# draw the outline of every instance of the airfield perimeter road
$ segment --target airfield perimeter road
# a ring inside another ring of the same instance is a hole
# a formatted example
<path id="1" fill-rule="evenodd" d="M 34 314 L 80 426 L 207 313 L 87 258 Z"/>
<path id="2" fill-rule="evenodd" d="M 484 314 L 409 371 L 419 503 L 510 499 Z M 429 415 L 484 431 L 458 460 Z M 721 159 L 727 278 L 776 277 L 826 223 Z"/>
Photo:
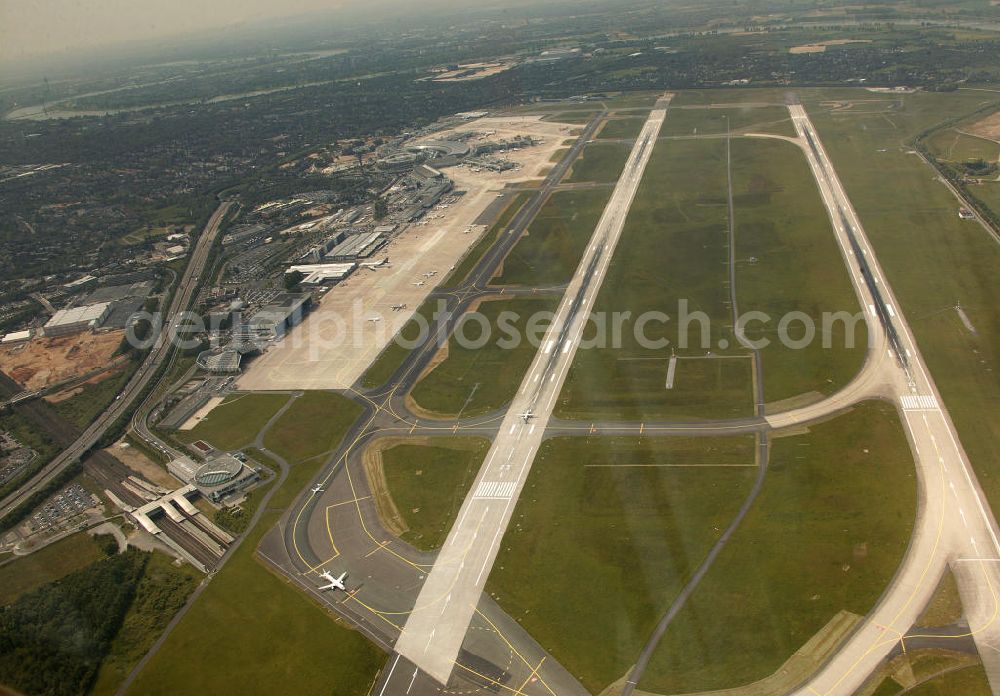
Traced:
<path id="1" fill-rule="evenodd" d="M 448 681 L 471 622 L 515 504 L 530 467 L 599 290 L 666 113 L 667 97 L 654 106 L 625 164 L 624 169 L 553 320 L 490 449 L 484 463 L 427 578 L 394 649 L 444 685 Z M 522 413 L 533 412 L 532 418 L 522 418 Z"/>
<path id="2" fill-rule="evenodd" d="M 200 236 L 184 273 L 176 289 L 163 323 L 164 330 L 159 333 L 152 348 L 117 400 L 110 405 L 74 442 L 37 473 L 28 483 L 9 495 L 0 502 L 0 516 L 6 515 L 36 492 L 42 489 L 69 465 L 78 459 L 96 444 L 108 429 L 132 408 L 134 400 L 142 394 L 164 360 L 171 354 L 178 315 L 187 309 L 198 284 L 198 280 L 207 260 L 223 219 L 232 205 L 231 201 L 222 201 L 212 214 Z"/>
<path id="3" fill-rule="evenodd" d="M 905 645 L 906 637 L 930 599 L 944 570 L 950 563 L 956 575 L 966 617 L 995 694 L 1000 686 L 1000 626 L 998 619 L 1000 584 L 1000 550 L 996 525 L 933 380 L 926 367 L 907 322 L 876 259 L 861 224 L 803 106 L 793 103 L 789 108 L 804 151 L 817 182 L 858 295 L 871 316 L 870 326 L 886 325 L 890 341 L 880 340 L 886 359 L 879 362 L 880 389 L 870 394 L 893 398 L 900 409 L 917 466 L 919 490 L 918 516 L 905 559 L 875 609 L 818 672 L 797 691 L 802 694 L 853 694 L 901 641 Z M 886 311 L 883 323 L 873 320 L 879 312 L 877 292 L 883 297 Z M 872 285 L 861 269 L 867 267 Z M 862 259 L 852 249 L 860 250 Z"/>

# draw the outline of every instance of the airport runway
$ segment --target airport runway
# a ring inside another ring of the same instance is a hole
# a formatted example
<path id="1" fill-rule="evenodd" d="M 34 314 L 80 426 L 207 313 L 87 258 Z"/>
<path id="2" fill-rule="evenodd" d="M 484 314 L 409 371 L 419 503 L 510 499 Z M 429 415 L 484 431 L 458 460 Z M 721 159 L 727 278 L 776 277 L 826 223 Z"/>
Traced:
<path id="1" fill-rule="evenodd" d="M 910 630 L 926 606 L 948 564 L 954 569 L 969 626 L 995 693 L 1000 682 L 1000 625 L 997 621 L 1000 595 L 1000 550 L 996 522 L 985 500 L 941 397 L 924 362 L 906 320 L 869 243 L 862 226 L 802 105 L 788 106 L 834 228 L 857 293 L 868 313 L 870 329 L 878 332 L 876 344 L 868 359 L 876 363 L 856 390 L 844 396 L 858 400 L 867 388 L 870 396 L 886 396 L 897 402 L 916 462 L 919 486 L 918 516 L 908 550 L 901 567 L 873 611 L 823 668 L 797 691 L 802 694 L 853 694 L 901 642 L 922 637 Z"/>
<path id="2" fill-rule="evenodd" d="M 949 420 L 878 264 L 804 111 L 792 107 L 797 128 L 810 130 L 814 152 L 802 133 L 796 141 L 808 156 L 867 317 L 872 342 L 864 368 L 843 390 L 820 401 L 779 414 L 727 421 L 634 423 L 549 421 L 550 409 L 574 351 L 572 337 L 596 292 L 612 251 L 609 222 L 623 223 L 625 210 L 610 204 L 559 309 L 559 319 L 542 345 L 510 410 L 459 421 L 419 421 L 406 410 L 404 397 L 436 349 L 432 341 L 407 358 L 385 388 L 357 395 L 367 411 L 321 478 L 330 488 L 315 497 L 306 491 L 295 506 L 293 517 L 268 536 L 260 554 L 311 593 L 318 569 L 349 570 L 349 594 L 317 594 L 318 598 L 348 617 L 385 649 L 397 648 L 373 693 L 437 694 L 479 690 L 521 693 L 581 693 L 582 687 L 481 591 L 540 439 L 560 435 L 714 435 L 739 431 L 759 433 L 820 419 L 867 398 L 896 399 L 919 461 L 921 489 L 920 516 L 904 566 L 872 615 L 813 680 L 801 687 L 803 693 L 852 693 L 884 658 L 898 650 L 949 561 L 953 564 L 976 641 L 1000 645 L 995 639 L 997 549 L 993 525 Z M 453 433 L 496 438 L 440 556 L 417 552 L 382 530 L 359 459 L 365 445 L 379 436 L 446 435 Z M 497 241 L 459 290 L 435 292 L 449 298 L 449 329 L 472 299 L 485 293 L 493 271 L 546 197 L 541 194 L 512 221 L 513 234 Z M 638 184 L 636 149 L 626 166 L 633 184 Z M 906 640 L 939 642 L 948 638 L 909 634 Z M 854 257 L 851 235 L 868 274 L 867 279 Z M 992 680 L 995 673 L 992 656 L 981 650 Z M 530 407 L 536 415 L 525 423 L 517 416 Z M 882 315 L 878 314 L 870 287 L 878 290 Z M 559 183 L 557 176 L 546 179 L 544 191 Z M 892 341 L 882 322 L 889 323 L 895 334 Z M 893 349 L 906 356 L 904 369 Z M 645 127 L 635 147 L 642 148 Z M 969 634 L 953 637 L 968 643 Z"/>
<path id="3" fill-rule="evenodd" d="M 499 432 L 420 593 L 395 646 L 395 651 L 441 683 L 447 684 L 464 641 L 504 533 L 548 421 L 610 261 L 666 113 L 666 98 L 655 105 L 634 145 L 622 173 L 554 319 L 502 423 Z"/>

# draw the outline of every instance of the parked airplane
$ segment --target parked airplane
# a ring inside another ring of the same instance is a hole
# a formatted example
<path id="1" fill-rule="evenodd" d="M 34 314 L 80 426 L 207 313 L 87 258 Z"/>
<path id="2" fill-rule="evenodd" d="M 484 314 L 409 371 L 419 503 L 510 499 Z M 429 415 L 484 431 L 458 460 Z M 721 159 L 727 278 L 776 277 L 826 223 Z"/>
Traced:
<path id="1" fill-rule="evenodd" d="M 524 412 L 520 416 L 526 424 L 534 415 L 533 410 L 529 408 Z"/>
<path id="2" fill-rule="evenodd" d="M 325 490 L 322 485 L 323 484 L 318 484 L 311 489 L 311 490 L 313 494 L 317 494 L 322 492 Z"/>
<path id="3" fill-rule="evenodd" d="M 433 277 L 437 275 L 437 271 L 436 270 L 434 271 L 430 271 L 423 274 L 424 277 Z"/>
<path id="4" fill-rule="evenodd" d="M 369 317 L 367 321 L 374 323 L 381 321 L 381 316 L 372 316 L 374 317 Z"/>
<path id="5" fill-rule="evenodd" d="M 421 286 L 425 285 L 425 281 L 416 281 L 418 282 L 413 282 L 412 285 L 417 286 Z"/>
<path id="6" fill-rule="evenodd" d="M 339 577 L 334 577 L 328 570 L 320 574 L 321 578 L 329 583 L 318 588 L 320 590 L 338 589 L 346 592 L 346 587 L 344 583 L 347 573 L 345 570 Z"/>

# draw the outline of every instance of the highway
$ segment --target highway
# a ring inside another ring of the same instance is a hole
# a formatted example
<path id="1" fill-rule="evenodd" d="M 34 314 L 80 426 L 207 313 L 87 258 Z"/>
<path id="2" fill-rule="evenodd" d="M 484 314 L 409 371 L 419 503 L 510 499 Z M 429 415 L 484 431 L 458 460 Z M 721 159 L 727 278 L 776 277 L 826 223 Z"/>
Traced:
<path id="1" fill-rule="evenodd" d="M 798 689 L 800 694 L 851 694 L 861 687 L 884 659 L 909 638 L 919 640 L 921 634 L 909 632 L 929 601 L 943 572 L 950 563 L 955 573 L 968 622 L 994 690 L 1000 685 L 1000 654 L 993 646 L 1000 637 L 997 602 L 1000 591 L 1000 549 L 996 522 L 984 498 L 952 422 L 916 344 L 912 332 L 871 247 L 861 223 L 804 108 L 796 104 L 788 107 L 830 218 L 857 293 L 868 314 L 868 325 L 876 337 L 863 378 L 842 397 L 845 402 L 859 400 L 862 396 L 890 398 L 898 405 L 917 467 L 919 491 L 918 515 L 905 559 L 875 608 L 816 675 Z M 790 425 L 792 418 L 778 416 L 771 425 Z"/>
<path id="2" fill-rule="evenodd" d="M 549 418 L 621 234 L 627 216 L 666 113 L 667 99 L 661 99 L 651 112 L 632 149 L 622 173 L 555 316 L 490 449 L 484 463 L 425 582 L 394 649 L 441 684 L 447 683 L 470 625 L 503 536 L 545 430 Z"/>
<path id="3" fill-rule="evenodd" d="M 163 322 L 164 330 L 160 331 L 152 348 L 121 394 L 74 442 L 39 471 L 29 482 L 0 502 L 0 516 L 4 516 L 45 486 L 69 465 L 81 457 L 94 446 L 111 426 L 130 411 L 136 399 L 141 395 L 164 361 L 171 353 L 177 318 L 189 306 L 223 219 L 233 203 L 225 200 L 214 211 L 198 240 L 185 271 L 175 291 Z"/>

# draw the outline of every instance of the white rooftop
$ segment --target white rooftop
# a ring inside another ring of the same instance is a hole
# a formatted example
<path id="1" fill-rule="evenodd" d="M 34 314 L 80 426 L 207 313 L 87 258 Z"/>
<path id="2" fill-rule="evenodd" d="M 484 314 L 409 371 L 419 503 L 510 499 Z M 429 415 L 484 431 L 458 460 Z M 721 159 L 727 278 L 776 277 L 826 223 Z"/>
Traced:
<path id="1" fill-rule="evenodd" d="M 20 331 L 12 332 L 5 335 L 0 339 L 0 343 L 7 343 L 27 340 L 31 337 L 31 333 L 30 329 Z"/>
<path id="2" fill-rule="evenodd" d="M 59 310 L 52 317 L 45 325 L 47 327 L 84 322 L 95 322 L 103 318 L 104 313 L 110 304 L 108 302 L 100 303 Z"/>

